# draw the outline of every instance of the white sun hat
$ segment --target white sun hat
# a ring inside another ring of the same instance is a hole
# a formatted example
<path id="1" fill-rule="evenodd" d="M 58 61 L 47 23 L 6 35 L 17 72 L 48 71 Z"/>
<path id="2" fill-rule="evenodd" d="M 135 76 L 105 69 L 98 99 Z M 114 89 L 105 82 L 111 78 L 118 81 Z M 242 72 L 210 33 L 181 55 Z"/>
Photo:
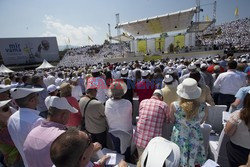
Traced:
<path id="1" fill-rule="evenodd" d="M 32 93 L 36 93 L 40 92 L 44 90 L 44 88 L 12 88 L 11 90 L 10 88 L 11 98 L 14 99 L 18 99 L 23 98 L 27 96 Z"/>
<path id="2" fill-rule="evenodd" d="M 179 166 L 180 156 L 180 150 L 179 146 L 172 142 L 167 140 L 162 137 L 156 137 L 152 139 L 151 139 L 144 151 L 141 157 L 141 167 L 169 167 L 169 166 L 173 167 L 177 167 Z M 165 162 L 165 166 L 164 164 Z"/>
<path id="3" fill-rule="evenodd" d="M 9 103 L 11 100 L 3 100 L 5 101 L 0 101 L 0 107 L 2 107 Z"/>
<path id="4" fill-rule="evenodd" d="M 11 86 L 4 85 L 0 85 L 0 93 L 6 92 L 7 91 L 11 89 Z"/>
<path id="5" fill-rule="evenodd" d="M 48 86 L 47 89 L 48 93 L 51 93 L 55 91 L 60 89 L 60 87 L 53 84 L 52 84 Z"/>
<path id="6" fill-rule="evenodd" d="M 58 109 L 65 110 L 67 110 L 71 112 L 72 113 L 77 113 L 78 111 L 78 110 L 70 105 L 65 97 L 62 97 L 60 98 L 56 96 L 50 96 L 45 99 L 46 106 L 47 108 L 54 107 Z"/>
<path id="7" fill-rule="evenodd" d="M 164 78 L 163 82 L 168 83 L 173 81 L 173 77 L 170 75 L 165 75 Z"/>
<path id="8" fill-rule="evenodd" d="M 177 90 L 176 92 L 181 98 L 188 99 L 195 99 L 199 98 L 201 94 L 201 90 L 197 85 L 197 84 L 196 80 L 195 80 L 191 78 L 187 78 L 185 79 L 184 79 L 182 83 L 177 86 Z"/>

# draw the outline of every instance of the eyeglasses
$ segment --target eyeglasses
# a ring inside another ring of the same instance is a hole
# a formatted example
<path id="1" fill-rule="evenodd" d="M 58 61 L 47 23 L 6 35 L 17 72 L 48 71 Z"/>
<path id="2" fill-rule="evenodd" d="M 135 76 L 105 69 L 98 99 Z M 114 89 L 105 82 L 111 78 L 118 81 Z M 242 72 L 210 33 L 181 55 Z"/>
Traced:
<path id="1" fill-rule="evenodd" d="M 11 108 L 7 105 L 5 106 L 0 110 L 3 112 L 8 112 L 10 109 Z"/>
<path id="2" fill-rule="evenodd" d="M 84 132 L 87 134 L 88 138 L 88 147 L 92 142 L 93 144 L 92 138 L 90 133 L 85 130 Z"/>

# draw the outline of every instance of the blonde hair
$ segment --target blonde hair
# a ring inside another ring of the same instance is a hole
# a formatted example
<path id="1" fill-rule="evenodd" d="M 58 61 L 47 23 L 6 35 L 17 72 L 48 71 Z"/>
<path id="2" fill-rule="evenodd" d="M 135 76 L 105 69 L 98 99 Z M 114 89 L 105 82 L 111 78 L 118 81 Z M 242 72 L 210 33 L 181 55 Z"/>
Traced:
<path id="1" fill-rule="evenodd" d="M 182 98 L 180 98 L 180 107 L 182 108 L 186 115 L 186 119 L 189 120 L 195 116 L 197 115 L 199 107 L 199 102 L 195 99 L 191 100 Z"/>

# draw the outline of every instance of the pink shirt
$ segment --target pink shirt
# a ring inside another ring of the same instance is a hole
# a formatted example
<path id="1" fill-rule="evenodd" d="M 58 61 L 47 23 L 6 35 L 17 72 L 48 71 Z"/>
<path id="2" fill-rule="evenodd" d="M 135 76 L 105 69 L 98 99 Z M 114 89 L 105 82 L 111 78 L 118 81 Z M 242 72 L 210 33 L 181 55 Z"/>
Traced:
<path id="1" fill-rule="evenodd" d="M 154 83 L 153 83 L 148 80 L 144 80 L 140 81 L 140 82 L 136 84 L 135 92 L 136 92 L 139 98 L 139 104 L 142 100 L 146 99 L 150 99 L 155 89 Z"/>
<path id="2" fill-rule="evenodd" d="M 33 129 L 32 130 L 28 135 L 24 143 L 24 147 L 23 149 L 26 159 L 27 163 L 29 167 L 51 167 L 53 164 L 50 158 L 50 147 L 53 141 L 59 136 L 66 131 L 66 126 L 63 125 L 58 123 L 45 121 L 40 125 Z"/>
<path id="3" fill-rule="evenodd" d="M 78 113 L 70 113 L 70 116 L 68 121 L 67 126 L 72 126 L 77 127 L 81 125 L 82 117 L 79 106 L 78 102 L 75 98 L 71 96 L 72 97 L 66 97 L 67 100 L 69 104 L 73 107 L 78 110 Z"/>

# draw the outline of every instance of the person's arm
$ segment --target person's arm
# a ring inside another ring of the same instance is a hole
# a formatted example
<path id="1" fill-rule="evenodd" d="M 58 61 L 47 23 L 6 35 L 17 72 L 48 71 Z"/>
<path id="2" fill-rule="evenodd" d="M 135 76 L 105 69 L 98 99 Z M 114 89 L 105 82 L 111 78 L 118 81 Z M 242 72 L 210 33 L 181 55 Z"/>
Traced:
<path id="1" fill-rule="evenodd" d="M 211 95 L 211 92 L 208 86 L 206 86 L 206 92 L 207 90 L 206 95 L 206 102 L 212 106 L 215 106 L 214 100 Z"/>
<path id="2" fill-rule="evenodd" d="M 239 113 L 237 110 L 236 112 L 232 113 L 230 117 L 230 118 L 226 124 L 224 131 L 226 135 L 227 134 L 229 136 L 235 135 L 233 134 L 235 133 L 237 129 L 237 125 L 239 120 Z"/>
<path id="3" fill-rule="evenodd" d="M 235 101 L 230 105 L 234 108 L 238 108 L 237 107 L 240 103 L 241 99 L 237 99 L 239 98 L 235 99 Z"/>
<path id="4" fill-rule="evenodd" d="M 206 105 L 205 110 L 205 114 L 203 118 L 200 123 L 201 124 L 205 122 L 208 116 L 208 107 Z"/>
<path id="5" fill-rule="evenodd" d="M 174 114 L 176 111 L 173 101 L 170 106 L 170 114 L 169 115 L 170 123 L 174 123 L 175 122 L 175 118 Z"/>
<path id="6" fill-rule="evenodd" d="M 220 78 L 221 75 L 219 75 L 215 81 L 214 84 L 214 88 L 216 89 L 220 89 L 221 79 L 220 80 L 221 76 Z"/>
<path id="7" fill-rule="evenodd" d="M 166 104 L 165 111 L 165 117 L 166 117 L 165 121 L 166 123 L 170 123 L 171 121 L 170 114 L 170 110 L 168 106 Z"/>

